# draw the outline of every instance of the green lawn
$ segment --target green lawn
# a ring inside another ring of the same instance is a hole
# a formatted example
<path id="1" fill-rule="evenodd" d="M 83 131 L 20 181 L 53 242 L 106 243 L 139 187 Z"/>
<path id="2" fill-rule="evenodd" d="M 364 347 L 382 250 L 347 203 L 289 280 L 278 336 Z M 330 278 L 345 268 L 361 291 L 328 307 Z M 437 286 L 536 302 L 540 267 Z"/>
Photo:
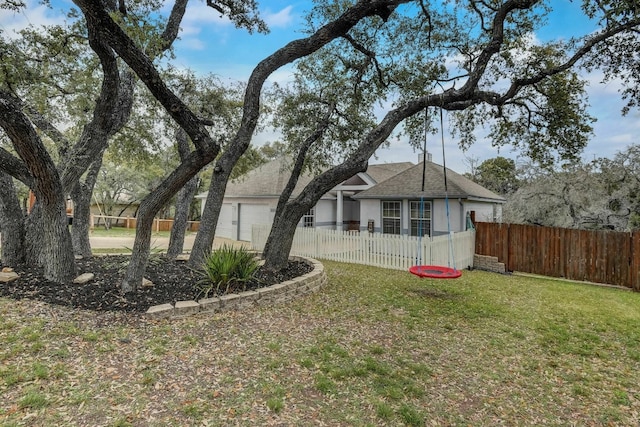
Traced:
<path id="1" fill-rule="evenodd" d="M 291 303 L 245 312 L 162 321 L 148 321 L 116 314 L 74 311 L 33 302 L 0 300 L 0 425 L 48 426 L 52 425 L 161 426 L 208 425 L 277 426 L 520 425 L 638 425 L 640 418 L 640 294 L 600 287 L 544 279 L 465 271 L 461 279 L 450 281 L 421 280 L 403 272 L 326 262 L 330 282 L 321 292 Z"/>

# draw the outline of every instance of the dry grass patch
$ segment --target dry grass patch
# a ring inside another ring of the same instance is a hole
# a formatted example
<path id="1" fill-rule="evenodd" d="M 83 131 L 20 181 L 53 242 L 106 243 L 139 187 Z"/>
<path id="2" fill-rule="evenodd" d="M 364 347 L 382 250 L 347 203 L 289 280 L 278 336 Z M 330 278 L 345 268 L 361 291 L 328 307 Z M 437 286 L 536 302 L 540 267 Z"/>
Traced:
<path id="1" fill-rule="evenodd" d="M 640 294 L 541 279 L 467 272 L 457 281 L 422 280 L 403 272 L 326 262 L 330 282 L 320 293 L 286 304 L 244 312 L 153 322 L 136 315 L 74 311 L 31 301 L 0 300 L 0 424 L 39 426 L 59 425 L 148 426 L 221 425 L 339 425 L 348 426 L 411 425 L 587 425 L 636 425 L 640 420 Z"/>

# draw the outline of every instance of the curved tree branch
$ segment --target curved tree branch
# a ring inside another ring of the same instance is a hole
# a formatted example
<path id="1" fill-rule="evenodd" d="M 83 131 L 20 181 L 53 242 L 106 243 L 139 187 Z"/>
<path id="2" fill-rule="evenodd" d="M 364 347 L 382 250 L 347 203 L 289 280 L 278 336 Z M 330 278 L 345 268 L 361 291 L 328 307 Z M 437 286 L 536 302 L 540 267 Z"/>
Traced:
<path id="1" fill-rule="evenodd" d="M 97 38 L 108 44 L 135 72 L 154 96 L 163 106 L 168 113 L 188 134 L 199 151 L 207 151 L 211 147 L 217 147 L 199 118 L 191 111 L 189 107 L 168 88 L 160 74 L 153 64 L 151 59 L 136 45 L 111 17 L 99 2 L 88 0 L 74 0 L 85 16 L 88 28 L 95 33 Z"/>
<path id="2" fill-rule="evenodd" d="M 29 170 L 22 161 L 14 156 L 2 147 L 0 147 L 0 170 L 1 170 L 12 176 L 20 181 L 30 188 L 33 188 L 33 179 Z M 4 102 L 0 99 L 0 105 Z M 0 92 L 0 98 L 3 96 Z"/>
<path id="3" fill-rule="evenodd" d="M 564 62 L 554 67 L 548 68 L 540 71 L 536 74 L 526 78 L 522 78 L 514 80 L 509 89 L 495 101 L 498 103 L 504 103 L 504 101 L 513 97 L 524 87 L 535 84 L 551 76 L 562 73 L 575 66 L 577 62 L 583 58 L 601 43 L 605 42 L 620 33 L 631 31 L 640 24 L 640 16 L 616 27 L 609 28 L 591 37 Z"/>

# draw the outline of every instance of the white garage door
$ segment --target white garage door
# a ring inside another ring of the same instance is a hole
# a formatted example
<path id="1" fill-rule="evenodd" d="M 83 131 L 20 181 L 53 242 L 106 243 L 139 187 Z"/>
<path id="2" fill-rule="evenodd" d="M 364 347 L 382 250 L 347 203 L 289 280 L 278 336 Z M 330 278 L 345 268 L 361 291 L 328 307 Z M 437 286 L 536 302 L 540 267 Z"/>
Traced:
<path id="1" fill-rule="evenodd" d="M 232 215 L 232 203 L 224 203 L 221 208 L 216 228 L 216 236 L 231 239 L 235 238 L 232 234 L 233 230 Z"/>
<path id="2" fill-rule="evenodd" d="M 238 240 L 247 241 L 251 241 L 252 225 L 255 224 L 270 224 L 271 222 L 270 210 L 269 205 L 259 204 L 239 204 L 239 209 Z"/>

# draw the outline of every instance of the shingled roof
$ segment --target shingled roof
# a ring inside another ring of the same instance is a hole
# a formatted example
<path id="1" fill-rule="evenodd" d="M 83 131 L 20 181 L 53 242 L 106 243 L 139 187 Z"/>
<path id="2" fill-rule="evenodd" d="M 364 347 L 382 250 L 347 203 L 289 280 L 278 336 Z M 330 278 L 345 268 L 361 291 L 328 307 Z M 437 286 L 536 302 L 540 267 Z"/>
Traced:
<path id="1" fill-rule="evenodd" d="M 408 169 L 415 165 L 410 162 L 400 162 L 398 163 L 374 164 L 368 166 L 366 173 L 378 183 L 380 183 Z"/>
<path id="2" fill-rule="evenodd" d="M 283 190 L 290 176 L 290 171 L 286 159 L 278 159 L 269 162 L 254 169 L 234 180 L 229 182 L 225 193 L 225 197 L 279 197 Z M 369 165 L 366 172 L 375 182 L 379 183 L 413 166 L 413 163 L 407 162 L 393 163 L 374 165 Z M 299 177 L 298 182 L 291 196 L 295 198 L 314 177 L 309 174 L 304 174 Z"/>
<path id="3" fill-rule="evenodd" d="M 425 191 L 421 191 L 423 170 L 423 162 L 397 174 L 367 190 L 361 192 L 352 197 L 356 199 L 407 199 L 424 197 L 429 198 L 445 198 L 445 191 L 443 166 L 427 161 L 425 175 Z M 447 176 L 448 198 L 455 198 L 489 200 L 501 203 L 506 201 L 503 197 L 498 195 L 463 176 L 447 168 Z"/>
<path id="4" fill-rule="evenodd" d="M 225 197 L 279 197 L 285 187 L 290 175 L 290 171 L 284 159 L 277 159 L 264 164 L 229 182 L 225 192 Z M 306 185 L 310 182 L 313 177 L 307 174 L 303 174 L 299 178 L 293 193 L 294 197 L 299 194 Z"/>

